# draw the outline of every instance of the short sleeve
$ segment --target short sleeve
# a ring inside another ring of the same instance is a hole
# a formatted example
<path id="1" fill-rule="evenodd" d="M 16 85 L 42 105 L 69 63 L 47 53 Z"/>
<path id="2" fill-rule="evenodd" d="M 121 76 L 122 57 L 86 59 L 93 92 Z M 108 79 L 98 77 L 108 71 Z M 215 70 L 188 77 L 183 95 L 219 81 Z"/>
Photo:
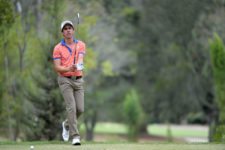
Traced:
<path id="1" fill-rule="evenodd" d="M 61 59 L 61 55 L 60 51 L 56 46 L 53 51 L 53 60 L 60 59 Z"/>
<path id="2" fill-rule="evenodd" d="M 83 49 L 84 55 L 86 52 L 86 45 L 84 44 Z"/>
<path id="3" fill-rule="evenodd" d="M 85 43 L 82 42 L 82 47 L 80 51 L 81 53 L 85 54 L 86 52 L 86 47 Z"/>

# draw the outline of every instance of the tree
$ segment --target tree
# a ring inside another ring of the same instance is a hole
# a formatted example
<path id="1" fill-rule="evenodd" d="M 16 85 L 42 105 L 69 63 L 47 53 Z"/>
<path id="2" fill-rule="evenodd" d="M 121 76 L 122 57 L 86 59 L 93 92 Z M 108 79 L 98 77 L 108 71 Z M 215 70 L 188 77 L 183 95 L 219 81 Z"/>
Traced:
<path id="1" fill-rule="evenodd" d="M 112 18 L 120 18 L 120 13 L 116 11 L 118 7 L 122 8 L 119 6 L 125 3 L 121 1 L 116 3 L 107 1 L 101 1 L 97 2 L 91 2 L 86 5 L 92 5 L 93 10 L 89 10 L 92 15 L 92 20 L 95 22 L 90 29 L 91 33 L 87 39 L 84 40 L 88 42 L 88 47 L 92 47 L 94 51 L 95 55 L 95 60 L 92 60 L 96 66 L 92 69 L 90 69 L 85 79 L 88 84 L 87 85 L 85 109 L 84 119 L 86 130 L 86 140 L 93 140 L 93 134 L 94 128 L 98 120 L 105 121 L 113 121 L 111 120 L 121 121 L 123 117 L 120 117 L 122 112 L 120 103 L 129 85 L 126 81 L 126 79 L 130 80 L 130 70 L 129 65 L 133 64 L 133 53 L 129 53 L 125 50 L 121 50 L 117 37 L 117 22 Z M 92 14 L 100 14 L 100 13 L 105 15 L 100 18 L 96 18 L 98 17 Z M 115 13 L 119 13 L 117 17 L 115 15 Z M 87 17 L 87 19 L 91 19 L 91 17 Z M 124 59 L 128 57 L 131 59 Z M 112 105 L 114 109 L 112 111 Z M 97 13 L 95 8 L 97 8 Z"/>
<path id="2" fill-rule="evenodd" d="M 16 103 L 13 102 L 12 92 L 13 88 L 12 82 L 12 78 L 8 77 L 10 76 L 11 69 L 10 66 L 12 61 L 10 60 L 12 52 L 13 51 L 9 52 L 7 50 L 10 46 L 10 35 L 9 37 L 10 27 L 14 24 L 15 20 L 13 10 L 12 3 L 9 1 L 1 0 L 0 3 L 0 8 L 1 12 L 0 19 L 0 36 L 1 40 L 0 47 L 1 49 L 0 54 L 3 59 L 0 63 L 3 71 L 0 75 L 1 76 L 0 87 L 1 92 L 0 97 L 0 105 L 1 109 L 0 114 L 0 118 L 7 121 L 1 123 L 1 125 L 6 127 L 8 132 L 8 136 L 13 140 L 15 136 L 15 134 L 13 131 L 14 128 L 15 130 L 15 126 L 11 110 L 11 106 L 12 108 L 16 108 L 12 106 Z M 15 111 L 15 109 L 12 110 Z"/>
<path id="3" fill-rule="evenodd" d="M 136 141 L 138 137 L 140 125 L 142 123 L 143 119 L 143 114 L 141 106 L 139 102 L 139 97 L 135 89 L 131 89 L 130 91 L 126 96 L 123 104 L 124 112 L 125 123 L 127 124 L 128 130 L 128 136 L 131 141 Z"/>
<path id="4" fill-rule="evenodd" d="M 214 140 L 218 142 L 224 142 L 225 140 L 225 116 L 225 107 L 224 109 L 225 101 L 225 50 L 224 45 L 220 37 L 216 34 L 215 33 L 214 38 L 210 43 L 211 61 L 213 69 L 213 74 L 215 86 L 215 93 L 216 97 L 215 97 L 219 111 L 219 117 L 214 124 L 216 129 L 216 131 L 214 134 Z"/>
<path id="5" fill-rule="evenodd" d="M 224 1 L 214 1 L 208 8 L 207 12 L 201 14 L 192 31 L 193 35 L 193 38 L 189 44 L 188 49 L 188 55 L 194 78 L 194 84 L 192 84 L 193 96 L 198 99 L 199 106 L 201 106 L 201 110 L 204 114 L 210 128 L 209 133 L 209 141 L 213 141 L 213 136 L 215 131 L 214 127 L 218 116 L 218 109 L 215 94 L 214 86 L 215 82 L 213 80 L 212 66 L 210 56 L 210 48 L 208 44 L 208 39 L 213 39 L 213 33 L 218 33 L 221 38 L 225 39 L 224 34 L 225 30 L 224 29 L 224 21 L 225 21 L 223 16 L 224 12 Z"/>
<path id="6" fill-rule="evenodd" d="M 65 109 L 62 97 L 58 88 L 57 81 L 57 75 L 53 68 L 52 56 L 52 52 L 54 48 L 54 45 L 60 41 L 60 30 L 59 26 L 62 20 L 64 11 L 60 8 L 66 4 L 62 1 L 56 0 L 58 1 L 47 2 L 45 1 L 41 3 L 35 3 L 36 7 L 33 8 L 42 8 L 42 13 L 38 14 L 36 9 L 34 9 L 32 13 L 37 14 L 33 16 L 35 16 L 37 20 L 37 27 L 35 24 L 35 30 L 38 34 L 36 36 L 41 47 L 37 50 L 38 47 L 32 48 L 39 52 L 35 55 L 38 57 L 37 61 L 40 61 L 36 68 L 37 72 L 31 72 L 30 75 L 34 82 L 34 86 L 28 90 L 25 96 L 31 101 L 34 106 L 34 115 L 32 119 L 32 125 L 29 127 L 33 129 L 33 133 L 27 133 L 28 140 L 36 140 L 45 139 L 49 140 L 60 139 L 61 135 L 59 131 L 61 130 L 61 123 L 65 116 Z M 44 28 L 39 28 L 39 27 L 44 25 Z M 45 37 L 44 35 L 40 33 L 45 33 Z"/>
<path id="7" fill-rule="evenodd" d="M 190 112 L 199 110 L 199 105 L 195 96 L 194 98 L 191 90 L 193 85 L 193 79 L 191 63 L 192 63 L 187 56 L 188 52 L 188 45 L 192 38 L 192 30 L 200 15 L 207 10 L 207 6 L 210 6 L 210 1 L 198 2 L 200 1 L 187 1 L 189 0 L 181 1 L 177 0 L 169 1 L 163 1 L 154 0 L 150 1 L 143 1 L 139 32 L 139 41 L 142 41 L 139 48 L 138 57 L 138 66 L 145 66 L 143 67 L 138 67 L 137 81 L 138 91 L 140 91 L 142 99 L 141 103 L 149 117 L 147 121 L 162 122 L 169 120 L 172 122 L 180 123 L 185 116 Z M 166 113 L 171 106 L 174 106 L 170 113 Z M 182 110 L 181 107 L 185 105 L 186 111 Z M 193 103 L 192 107 L 190 107 L 189 103 Z"/>

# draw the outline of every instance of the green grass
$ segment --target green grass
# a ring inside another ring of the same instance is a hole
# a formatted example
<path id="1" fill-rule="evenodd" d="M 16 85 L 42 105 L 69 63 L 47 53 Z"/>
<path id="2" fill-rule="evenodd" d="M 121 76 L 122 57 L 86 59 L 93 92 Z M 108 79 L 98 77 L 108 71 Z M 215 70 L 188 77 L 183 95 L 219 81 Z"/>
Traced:
<path id="1" fill-rule="evenodd" d="M 127 133 L 127 129 L 125 125 L 123 124 L 115 123 L 111 123 L 112 122 L 108 123 L 98 123 L 95 129 L 96 134 L 97 133 L 101 133 L 114 134 L 125 134 Z"/>
<path id="2" fill-rule="evenodd" d="M 171 132 L 173 137 L 207 137 L 208 135 L 208 130 L 206 129 L 201 129 L 201 130 L 193 128 L 188 128 L 182 127 L 184 128 L 179 127 L 181 128 L 175 126 L 171 126 Z M 153 135 L 166 136 L 167 136 L 167 126 L 162 126 L 155 124 L 156 125 L 152 125 L 148 126 L 148 132 Z"/>
<path id="3" fill-rule="evenodd" d="M 102 150 L 100 149 L 108 150 L 117 149 L 130 150 L 134 149 L 135 150 L 141 149 L 145 150 L 164 150 L 162 149 L 171 150 L 199 150 L 225 150 L 225 145 L 209 144 L 196 144 L 178 143 L 180 144 L 174 143 L 170 144 L 150 142 L 143 144 L 139 144 L 144 142 L 142 141 L 139 143 L 118 143 L 118 141 L 127 141 L 122 139 L 116 134 L 126 134 L 127 130 L 126 126 L 124 124 L 114 123 L 98 123 L 95 129 L 95 133 L 102 134 L 107 134 L 107 136 L 99 136 L 104 139 L 95 141 L 106 141 L 109 143 L 89 143 L 85 142 L 85 144 L 80 147 L 76 147 L 76 149 L 83 149 L 87 150 L 91 149 L 95 150 Z M 46 141 L 46 142 L 40 141 L 42 142 L 20 142 L 16 143 L 12 142 L 0 142 L 0 150 L 29 150 L 30 145 L 34 145 L 36 150 L 64 150 L 71 149 L 71 144 L 57 141 L 55 142 L 50 142 Z M 171 126 L 172 134 L 173 138 L 180 137 L 207 137 L 207 130 L 199 130 L 193 129 L 189 127 L 188 128 L 176 126 Z M 153 125 L 148 126 L 148 131 L 153 135 L 167 136 L 167 127 L 164 125 Z M 7 141 L 2 139 L 1 141 Z M 81 125 L 82 130 L 84 129 Z M 224 149 L 221 148 L 224 147 Z"/>
<path id="4" fill-rule="evenodd" d="M 143 144 L 129 143 L 85 143 L 81 146 L 77 147 L 73 146 L 69 143 L 65 143 L 59 142 L 60 143 L 36 142 L 31 142 L 29 143 L 10 143 L 5 143 L 7 144 L 1 143 L 0 145 L 0 149 L 3 150 L 30 150 L 30 146 L 34 144 L 34 150 L 69 150 L 73 149 L 80 150 L 225 150 L 225 145 L 223 144 L 182 144 L 154 143 Z"/>
<path id="5" fill-rule="evenodd" d="M 0 142 L 0 150 L 30 150 L 30 146 L 33 145 L 35 150 L 70 150 L 74 149 L 79 150 L 225 150 L 225 144 L 203 143 L 194 144 L 180 143 L 153 142 L 132 143 L 126 142 L 109 142 L 105 143 L 93 142 L 92 143 L 83 141 L 81 146 L 78 147 L 72 146 L 70 142 L 61 142 L 57 141 L 51 142 L 45 141 L 45 142 L 42 141 L 38 142 Z M 127 130 L 125 124 L 113 123 L 98 123 L 95 129 L 95 133 L 114 134 L 126 134 Z M 205 130 L 187 127 L 172 126 L 171 128 L 173 137 L 177 136 L 178 137 L 192 136 L 195 137 L 203 137 L 207 136 L 207 131 Z M 167 126 L 163 125 L 159 125 L 155 124 L 156 125 L 150 125 L 148 129 L 151 134 L 156 135 L 167 136 Z M 118 139 L 114 141 L 119 141 Z"/>
<path id="6" fill-rule="evenodd" d="M 182 127 L 176 126 L 171 126 L 171 132 L 173 137 L 207 137 L 208 135 L 208 130 L 206 129 L 201 130 L 193 128 Z M 115 134 L 125 134 L 127 133 L 127 129 L 125 125 L 123 124 L 117 123 L 113 123 L 109 122 L 111 123 L 98 123 L 95 128 L 95 133 Z M 148 126 L 148 132 L 152 135 L 163 136 L 167 136 L 167 126 L 165 125 L 152 124 Z"/>

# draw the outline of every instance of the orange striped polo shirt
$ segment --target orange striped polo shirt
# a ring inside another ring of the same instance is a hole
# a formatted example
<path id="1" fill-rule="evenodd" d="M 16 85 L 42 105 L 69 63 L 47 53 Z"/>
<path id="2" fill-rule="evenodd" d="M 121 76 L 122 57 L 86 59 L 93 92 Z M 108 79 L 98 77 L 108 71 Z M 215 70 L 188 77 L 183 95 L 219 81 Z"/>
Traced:
<path id="1" fill-rule="evenodd" d="M 74 38 L 74 43 L 72 47 L 67 46 L 64 39 L 62 41 L 56 45 L 53 51 L 53 60 L 61 59 L 61 65 L 65 67 L 66 67 L 70 66 L 74 64 L 74 55 L 76 55 L 75 64 L 77 64 L 78 57 L 80 54 L 83 55 L 85 54 L 85 43 L 81 41 L 75 40 Z M 79 71 L 77 70 L 73 72 L 68 72 L 60 73 L 61 76 L 82 76 L 82 71 Z M 75 52 L 75 48 L 76 46 L 76 50 Z"/>

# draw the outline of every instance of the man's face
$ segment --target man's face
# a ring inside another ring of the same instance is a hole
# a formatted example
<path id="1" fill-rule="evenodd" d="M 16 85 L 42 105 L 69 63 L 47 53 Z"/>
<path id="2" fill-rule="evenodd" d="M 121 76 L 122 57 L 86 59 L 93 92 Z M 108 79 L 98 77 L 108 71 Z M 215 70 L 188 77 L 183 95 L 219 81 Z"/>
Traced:
<path id="1" fill-rule="evenodd" d="M 64 37 L 64 38 L 68 39 L 73 38 L 74 30 L 72 26 L 68 24 L 69 25 L 65 25 L 62 31 L 62 33 Z"/>

